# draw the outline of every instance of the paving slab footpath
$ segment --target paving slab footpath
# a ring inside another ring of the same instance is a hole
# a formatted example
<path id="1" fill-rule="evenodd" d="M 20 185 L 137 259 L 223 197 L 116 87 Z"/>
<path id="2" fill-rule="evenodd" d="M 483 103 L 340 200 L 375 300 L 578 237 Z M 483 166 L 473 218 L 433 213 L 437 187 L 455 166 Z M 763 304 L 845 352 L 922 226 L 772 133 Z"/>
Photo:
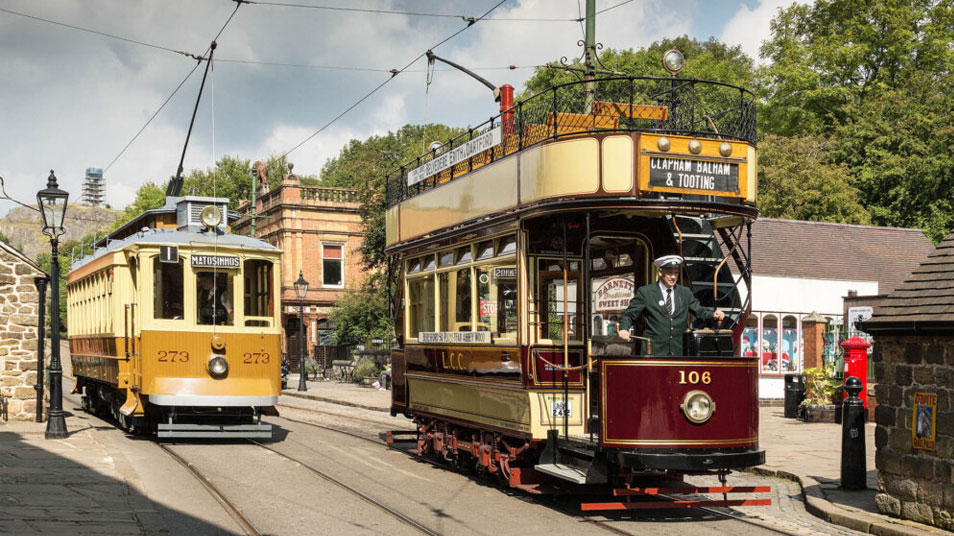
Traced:
<path id="1" fill-rule="evenodd" d="M 875 464 L 874 423 L 866 423 L 867 489 L 856 491 L 840 489 L 840 474 L 842 425 L 827 423 L 807 423 L 784 417 L 782 407 L 761 407 L 760 412 L 760 446 L 766 450 L 766 463 L 752 470 L 756 473 L 798 481 L 802 489 L 806 510 L 827 522 L 862 532 L 883 536 L 946 535 L 950 534 L 937 528 L 880 514 L 874 500 L 878 488 Z M 335 381 L 306 381 L 308 391 L 297 392 L 298 376 L 293 374 L 289 379 L 289 388 L 282 392 L 285 396 L 303 398 L 386 413 L 390 411 L 391 392 Z"/>

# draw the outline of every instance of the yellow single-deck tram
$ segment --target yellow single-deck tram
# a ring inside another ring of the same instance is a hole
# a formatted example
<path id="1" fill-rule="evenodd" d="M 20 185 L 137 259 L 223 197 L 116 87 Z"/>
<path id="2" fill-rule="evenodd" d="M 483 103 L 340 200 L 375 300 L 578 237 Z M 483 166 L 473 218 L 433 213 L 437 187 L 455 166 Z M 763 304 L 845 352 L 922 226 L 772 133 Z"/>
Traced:
<path id="1" fill-rule="evenodd" d="M 67 279 L 67 317 L 73 374 L 76 378 L 74 392 L 81 392 L 87 410 L 113 415 L 124 428 L 165 437 L 271 437 L 271 426 L 260 421 L 261 414 L 273 413 L 280 393 L 280 250 L 258 239 L 229 234 L 226 219 L 227 199 L 186 197 L 168 199 L 165 207 L 144 213 L 104 239 L 94 254 L 74 263 Z"/>

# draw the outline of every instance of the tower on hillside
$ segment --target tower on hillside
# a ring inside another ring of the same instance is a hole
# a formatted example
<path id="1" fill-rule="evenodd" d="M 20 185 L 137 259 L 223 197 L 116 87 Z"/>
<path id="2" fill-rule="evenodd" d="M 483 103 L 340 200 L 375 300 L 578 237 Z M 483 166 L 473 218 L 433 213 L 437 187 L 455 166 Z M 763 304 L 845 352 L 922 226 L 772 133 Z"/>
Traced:
<path id="1" fill-rule="evenodd" d="M 92 206 L 102 206 L 104 201 L 105 193 L 105 184 L 103 174 L 103 170 L 99 168 L 86 168 L 82 197 L 83 202 Z"/>

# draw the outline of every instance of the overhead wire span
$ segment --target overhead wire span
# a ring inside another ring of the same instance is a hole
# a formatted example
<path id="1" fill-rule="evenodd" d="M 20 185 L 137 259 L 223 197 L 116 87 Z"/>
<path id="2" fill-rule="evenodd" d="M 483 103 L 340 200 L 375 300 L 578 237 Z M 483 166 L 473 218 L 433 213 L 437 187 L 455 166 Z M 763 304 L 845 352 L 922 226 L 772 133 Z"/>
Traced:
<path id="1" fill-rule="evenodd" d="M 0 8 L 0 12 L 22 17 L 51 24 L 68 28 L 100 36 L 118 40 L 143 46 L 170 52 L 192 58 L 197 58 L 194 54 L 164 46 L 146 42 L 113 34 L 57 21 L 37 16 L 19 12 L 4 8 Z"/>
<path id="2" fill-rule="evenodd" d="M 241 0 L 244 3 L 267 6 L 311 9 L 344 12 L 353 12 L 373 14 L 394 15 L 440 18 L 456 18 L 469 22 L 478 20 L 498 21 L 539 22 L 577 22 L 583 20 L 582 18 L 557 18 L 535 17 L 506 17 L 494 18 L 474 17 L 461 14 L 422 12 L 391 10 L 379 9 L 306 4 L 294 2 L 279 2 L 264 0 Z"/>
<path id="3" fill-rule="evenodd" d="M 393 73 L 395 69 L 330 65 L 303 64 L 295 63 L 275 62 L 252 60 L 230 59 L 219 58 L 215 62 L 224 63 L 230 63 L 303 68 L 334 70 L 354 71 L 361 72 L 372 72 Z M 487 67 L 478 67 L 470 69 L 475 71 L 486 70 L 507 70 L 530 69 L 543 67 L 543 65 L 511 65 L 507 66 Z M 427 72 L 427 69 L 407 69 L 402 72 L 412 73 L 417 72 Z M 435 69 L 436 71 L 447 72 L 460 72 L 455 69 Z"/>
<path id="4" fill-rule="evenodd" d="M 632 2 L 635 0 L 626 0 L 624 1 L 614 5 L 595 12 L 595 15 L 599 15 Z"/>
<path id="5" fill-rule="evenodd" d="M 385 80 L 343 111 L 322 126 L 309 136 L 287 151 L 282 156 L 284 157 L 296 150 L 322 132 L 356 107 L 369 98 L 386 85 L 398 75 L 403 72 L 420 59 L 425 57 L 426 53 L 421 53 L 400 69 L 395 69 L 391 71 L 391 76 Z M 507 0 L 501 0 L 479 17 L 431 47 L 427 50 L 432 50 L 440 46 L 468 29 L 475 23 L 481 20 L 496 9 Z"/>
<path id="6" fill-rule="evenodd" d="M 179 90 L 198 68 L 208 55 L 211 48 L 211 43 L 202 56 L 197 57 L 190 55 L 196 60 L 196 64 L 182 80 L 154 113 L 150 117 L 123 148 L 110 162 L 104 169 L 104 173 L 109 170 L 135 141 L 175 95 Z M 237 0 L 235 8 L 228 18 L 219 30 L 212 42 L 215 42 L 219 38 L 231 21 L 243 2 Z"/>

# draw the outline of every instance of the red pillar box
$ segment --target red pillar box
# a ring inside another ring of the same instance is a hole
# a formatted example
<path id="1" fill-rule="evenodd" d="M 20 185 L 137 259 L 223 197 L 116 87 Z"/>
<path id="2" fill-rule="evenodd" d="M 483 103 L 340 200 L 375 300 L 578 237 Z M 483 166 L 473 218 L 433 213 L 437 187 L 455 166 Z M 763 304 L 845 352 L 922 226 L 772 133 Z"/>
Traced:
<path id="1" fill-rule="evenodd" d="M 868 390 L 868 382 L 867 378 L 868 368 L 868 356 L 867 349 L 872 345 L 858 336 L 855 336 L 841 343 L 841 347 L 844 348 L 844 376 L 847 381 L 847 377 L 854 376 L 861 380 L 863 388 L 859 396 L 863 401 L 866 409 L 868 406 L 867 394 Z"/>

